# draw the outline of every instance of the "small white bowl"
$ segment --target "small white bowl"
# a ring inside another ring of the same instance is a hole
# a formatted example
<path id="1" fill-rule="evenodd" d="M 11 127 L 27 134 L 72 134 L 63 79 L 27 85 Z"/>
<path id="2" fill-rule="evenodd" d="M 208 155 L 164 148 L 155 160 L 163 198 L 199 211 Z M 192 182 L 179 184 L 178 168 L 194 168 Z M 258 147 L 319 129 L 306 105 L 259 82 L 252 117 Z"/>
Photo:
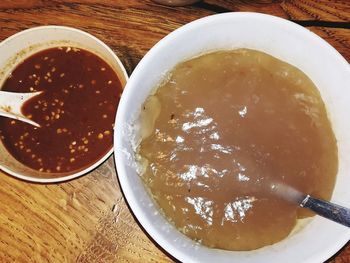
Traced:
<path id="1" fill-rule="evenodd" d="M 238 262 L 242 263 L 273 262 L 295 263 L 306 262 L 323 262 L 337 252 L 350 239 L 350 230 L 342 226 L 317 216 L 302 228 L 292 234 L 281 242 L 253 251 L 240 252 L 211 249 L 194 242 L 179 232 L 163 217 L 147 192 L 140 177 L 137 172 L 132 143 L 135 138 L 132 123 L 139 114 L 142 104 L 167 71 L 171 70 L 179 62 L 204 52 L 220 49 L 248 48 L 262 51 L 298 67 L 309 76 L 319 89 L 328 111 L 338 143 L 339 157 L 339 170 L 332 201 L 346 206 L 350 204 L 350 127 L 348 114 L 350 110 L 350 68 L 347 62 L 337 51 L 321 38 L 303 27 L 283 19 L 263 14 L 238 12 L 210 16 L 190 23 L 176 30 L 157 43 L 138 64 L 126 86 L 119 105 L 116 120 L 117 125 L 114 136 L 116 165 L 121 186 L 127 200 L 133 212 L 143 227 L 155 241 L 173 256 L 183 262 Z"/>
<path id="2" fill-rule="evenodd" d="M 26 58 L 37 52 L 51 47 L 62 46 L 70 46 L 79 47 L 90 51 L 96 54 L 106 61 L 115 71 L 123 87 L 124 87 L 128 78 L 127 74 L 123 65 L 119 59 L 109 47 L 100 40 L 90 34 L 80 30 L 73 28 L 61 26 L 43 26 L 22 31 L 6 39 L 0 43 L 0 88 L 10 72 L 21 62 Z M 41 173 L 26 166 L 16 160 L 6 149 L 0 139 L 0 169 L 13 176 L 28 181 L 46 183 L 60 182 L 73 179 L 89 172 L 104 162 L 113 152 L 113 146 L 105 155 L 85 169 L 79 172 L 63 173 Z"/>

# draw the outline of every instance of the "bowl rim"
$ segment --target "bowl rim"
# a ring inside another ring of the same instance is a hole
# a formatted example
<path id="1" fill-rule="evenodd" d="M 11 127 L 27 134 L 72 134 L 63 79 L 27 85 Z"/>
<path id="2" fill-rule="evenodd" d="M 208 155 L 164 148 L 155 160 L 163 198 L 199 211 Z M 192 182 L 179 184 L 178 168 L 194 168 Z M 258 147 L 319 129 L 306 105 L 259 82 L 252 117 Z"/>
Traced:
<path id="1" fill-rule="evenodd" d="M 129 78 L 126 70 L 123 64 L 119 58 L 111 48 L 101 40 L 89 33 L 79 29 L 73 27 L 57 25 L 47 25 L 43 26 L 39 26 L 23 30 L 16 33 L 8 37 L 0 42 L 0 48 L 8 43 L 21 36 L 26 34 L 30 34 L 35 31 L 58 30 L 56 29 L 68 31 L 73 33 L 83 35 L 91 39 L 106 50 L 109 54 L 118 67 L 123 76 L 124 80 L 120 80 L 127 82 Z M 56 183 L 68 181 L 79 177 L 88 173 L 96 168 L 104 162 L 111 156 L 114 151 L 114 144 L 112 144 L 112 147 L 100 158 L 92 164 L 80 171 L 67 175 L 63 175 L 62 177 L 48 178 L 44 178 L 28 176 L 14 172 L 12 170 L 5 167 L 0 164 L 0 170 L 1 170 L 9 175 L 22 180 L 35 183 Z M 123 89 L 126 87 L 122 87 Z"/>
<path id="2" fill-rule="evenodd" d="M 227 19 L 231 17 L 240 18 L 252 17 L 269 20 L 298 31 L 313 39 L 336 56 L 339 62 L 347 66 L 349 65 L 343 56 L 325 40 L 316 34 L 304 27 L 296 23 L 283 18 L 267 14 L 252 12 L 227 12 L 229 13 L 216 14 L 200 18 L 181 26 L 168 34 L 153 46 L 141 60 L 135 68 L 130 77 L 120 101 L 120 106 L 117 111 L 116 118 L 116 123 L 122 123 L 125 118 L 127 104 L 131 96 L 132 88 L 137 80 L 139 73 L 149 62 L 158 51 L 180 35 L 188 32 L 218 19 Z M 114 131 L 114 142 L 116 146 L 114 158 L 120 185 L 126 201 L 130 207 L 132 212 L 137 220 L 144 230 L 148 233 L 151 238 L 173 257 L 184 262 L 196 262 L 196 259 L 185 253 L 178 248 L 163 237 L 149 219 L 144 216 L 143 209 L 139 204 L 137 197 L 133 192 L 132 187 L 127 180 L 127 175 L 126 164 L 123 157 L 123 149 L 118 147 L 118 145 L 123 145 L 123 132 L 120 124 Z M 341 236 L 325 250 L 308 258 L 303 262 L 323 262 L 331 257 L 345 245 L 350 240 L 350 231 L 344 231 L 344 235 Z"/>

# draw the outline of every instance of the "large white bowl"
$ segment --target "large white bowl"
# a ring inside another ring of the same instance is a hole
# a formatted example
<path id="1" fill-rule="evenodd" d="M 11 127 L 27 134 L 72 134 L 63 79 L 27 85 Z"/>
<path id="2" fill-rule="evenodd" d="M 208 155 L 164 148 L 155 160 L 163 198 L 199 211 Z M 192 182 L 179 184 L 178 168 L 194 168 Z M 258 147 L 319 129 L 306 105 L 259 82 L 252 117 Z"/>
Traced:
<path id="1" fill-rule="evenodd" d="M 88 33 L 74 28 L 62 26 L 41 26 L 22 31 L 6 39 L 0 43 L 0 90 L 2 84 L 13 69 L 26 58 L 37 52 L 51 47 L 64 46 L 73 46 L 83 48 L 94 53 L 106 61 L 115 71 L 123 87 L 127 81 L 128 77 L 123 65 L 119 59 L 109 47 L 100 40 Z M 112 145 L 107 153 L 89 166 L 82 170 L 65 173 L 43 173 L 24 165 L 18 161 L 8 152 L 0 139 L 0 169 L 15 177 L 28 181 L 43 183 L 47 183 L 60 182 L 73 179 L 89 172 L 101 164 L 113 153 L 113 149 Z"/>
<path id="2" fill-rule="evenodd" d="M 350 107 L 350 67 L 343 57 L 325 41 L 305 28 L 283 19 L 258 13 L 228 13 L 208 17 L 192 22 L 174 31 L 153 47 L 137 66 L 129 80 L 121 99 L 117 113 L 115 136 L 115 158 L 120 184 L 131 209 L 143 227 L 156 242 L 176 258 L 184 262 L 238 262 L 243 263 L 270 262 L 322 262 L 337 252 L 350 239 L 350 230 L 342 226 L 317 216 L 301 229 L 280 242 L 254 251 L 240 252 L 218 250 L 205 247 L 194 242 L 176 230 L 159 212 L 157 207 L 148 194 L 136 169 L 132 144 L 133 139 L 132 122 L 139 113 L 143 102 L 168 70 L 172 69 L 177 63 L 203 52 L 220 49 L 249 48 L 258 50 L 268 53 L 299 68 L 309 76 L 319 89 L 328 111 L 338 143 L 339 157 L 339 170 L 332 201 L 346 206 L 350 204 L 350 125 L 349 117 Z"/>

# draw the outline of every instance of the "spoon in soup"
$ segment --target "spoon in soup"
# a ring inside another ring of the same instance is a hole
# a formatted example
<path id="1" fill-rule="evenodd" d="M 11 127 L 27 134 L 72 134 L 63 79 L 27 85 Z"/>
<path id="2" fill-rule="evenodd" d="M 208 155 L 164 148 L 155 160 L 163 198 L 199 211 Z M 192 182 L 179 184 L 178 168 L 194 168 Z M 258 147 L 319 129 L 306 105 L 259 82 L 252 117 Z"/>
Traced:
<path id="1" fill-rule="evenodd" d="M 302 193 L 292 187 L 285 184 L 279 183 L 274 183 L 270 185 L 272 192 L 281 198 L 287 201 L 293 203 L 297 203 L 301 207 L 307 208 L 321 216 L 348 227 L 350 227 L 350 209 L 327 201 L 313 197 L 309 195 Z"/>
<path id="2" fill-rule="evenodd" d="M 42 91 L 29 93 L 20 93 L 14 92 L 0 91 L 0 116 L 2 116 L 18 120 L 33 125 L 37 127 L 40 127 L 40 125 L 24 115 L 23 114 L 21 109 L 25 102 L 26 102 L 32 98 L 42 93 Z"/>

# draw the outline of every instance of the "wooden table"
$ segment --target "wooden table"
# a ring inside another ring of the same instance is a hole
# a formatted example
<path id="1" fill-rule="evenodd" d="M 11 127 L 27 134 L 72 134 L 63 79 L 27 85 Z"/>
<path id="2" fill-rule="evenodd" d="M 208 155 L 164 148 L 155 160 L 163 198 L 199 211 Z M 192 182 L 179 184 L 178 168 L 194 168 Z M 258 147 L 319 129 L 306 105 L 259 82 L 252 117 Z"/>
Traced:
<path id="1" fill-rule="evenodd" d="M 80 178 L 66 183 L 43 185 L 24 182 L 13 178 L 0 172 L 0 262 L 157 262 L 170 262 L 174 260 L 157 246 L 138 225 L 126 204 L 118 184 L 113 158 L 111 158 L 91 173 Z M 150 1 L 122 0 L 49 1 L 37 0 L 1 0 L 0 5 L 0 41 L 21 30 L 42 25 L 63 25 L 75 27 L 86 31 L 98 37 L 113 49 L 125 65 L 129 74 L 148 50 L 159 40 L 171 31 L 195 19 L 217 13 L 232 11 L 253 11 L 271 14 L 292 20 L 308 28 L 330 43 L 350 62 L 350 1 L 346 0 L 300 0 L 292 1 L 208 0 L 191 6 L 174 8 L 161 6 Z M 350 262 L 350 243 L 328 262 Z"/>

